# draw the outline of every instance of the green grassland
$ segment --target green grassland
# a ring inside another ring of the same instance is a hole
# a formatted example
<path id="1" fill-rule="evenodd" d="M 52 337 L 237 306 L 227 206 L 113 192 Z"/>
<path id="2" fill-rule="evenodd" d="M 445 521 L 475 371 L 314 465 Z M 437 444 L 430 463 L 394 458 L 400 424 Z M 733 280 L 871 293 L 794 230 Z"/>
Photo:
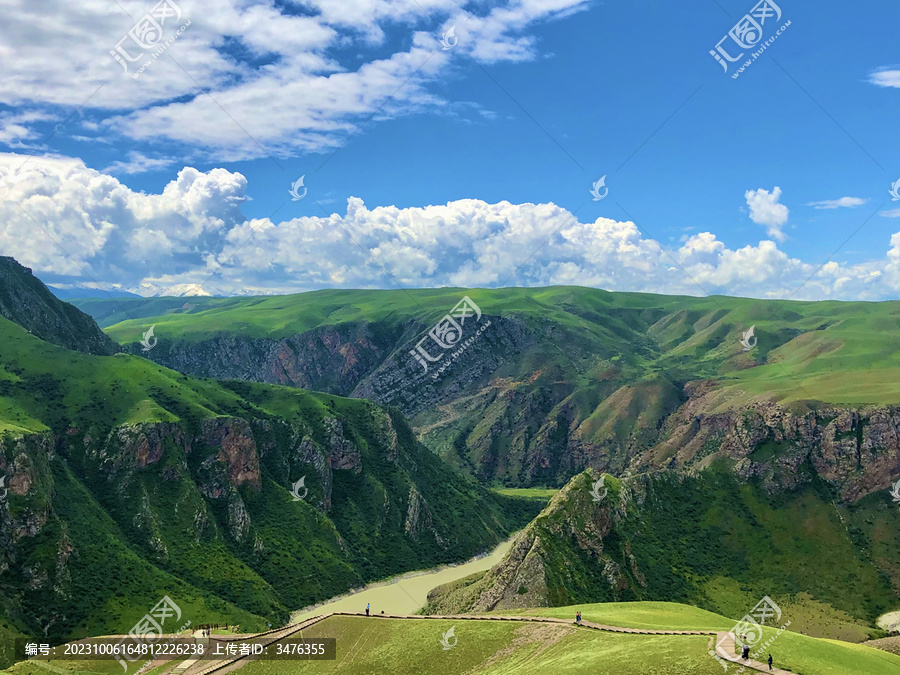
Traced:
<path id="1" fill-rule="evenodd" d="M 198 341 L 225 334 L 282 338 L 321 326 L 358 322 L 398 324 L 413 318 L 425 327 L 438 319 L 466 293 L 490 316 L 514 317 L 559 328 L 569 355 L 560 352 L 555 360 L 540 364 L 546 369 L 560 368 L 571 373 L 583 346 L 602 357 L 592 373 L 580 373 L 589 377 L 601 375 L 603 361 L 634 379 L 720 377 L 724 386 L 747 392 L 745 396 L 772 395 L 786 401 L 820 400 L 837 404 L 900 403 L 900 345 L 890 337 L 900 331 L 900 302 L 810 302 L 748 299 L 713 296 L 703 298 L 613 292 L 577 287 L 551 287 L 534 289 L 446 289 L 395 291 L 332 290 L 263 298 L 167 298 L 76 301 L 79 307 L 93 314 L 116 340 L 123 344 L 137 341 L 149 325 L 156 324 L 156 334 L 170 340 Z M 751 352 L 742 352 L 738 340 L 741 331 L 755 324 L 758 344 Z M 179 309 L 186 301 L 194 307 Z M 746 399 L 732 399 L 731 406 Z"/>
<path id="2" fill-rule="evenodd" d="M 519 610 L 501 610 L 490 614 L 533 616 L 574 619 L 576 611 L 581 611 L 584 620 L 600 624 L 629 628 L 662 630 L 729 631 L 733 626 L 735 621 L 715 613 L 694 606 L 671 602 L 663 602 L 642 601 L 640 602 L 622 602 L 594 603 L 581 606 L 573 606 Z"/>
<path id="3" fill-rule="evenodd" d="M 679 673 L 710 675 L 721 672 L 721 667 L 709 653 L 712 636 L 674 636 L 607 633 L 572 625 L 440 619 L 404 620 L 342 616 L 334 616 L 303 630 L 302 638 L 334 637 L 338 648 L 335 661 L 251 661 L 240 670 L 247 675 L 279 675 L 283 673 L 303 673 L 355 675 L 389 672 L 399 675 L 477 673 L 500 675 L 529 675 L 533 673 L 623 673 L 627 675 L 658 675 Z M 882 675 L 900 672 L 900 657 L 870 647 L 808 637 L 787 630 L 778 635 L 774 627 L 765 626 L 763 639 L 775 638 L 766 651 L 772 653 L 777 665 L 802 675 Z M 618 626 L 666 630 L 731 630 L 736 620 L 685 605 L 641 602 L 575 605 L 550 609 L 507 612 L 573 619 L 576 611 L 582 611 L 584 620 Z M 111 675 L 113 661 L 53 662 L 66 670 Z M 36 675 L 48 672 L 36 664 L 22 661 L 7 671 L 15 675 Z M 441 636 L 452 627 L 456 641 L 454 648 L 443 649 Z"/>
<path id="4" fill-rule="evenodd" d="M 544 503 L 548 502 L 559 490 L 555 488 L 498 488 L 493 491 L 506 496 L 536 501 Z"/>
<path id="5" fill-rule="evenodd" d="M 772 653 L 776 665 L 802 675 L 828 675 L 900 673 L 900 657 L 866 646 L 835 640 L 815 638 L 793 632 L 793 623 L 773 641 L 767 653 Z M 574 619 L 575 611 L 581 611 L 584 620 L 609 625 L 637 628 L 668 630 L 731 630 L 737 621 L 694 607 L 675 603 L 638 602 L 634 603 L 607 603 L 507 612 L 511 614 L 532 615 Z M 778 629 L 765 625 L 763 642 L 776 636 Z M 792 619 L 789 609 L 784 609 L 781 625 Z"/>

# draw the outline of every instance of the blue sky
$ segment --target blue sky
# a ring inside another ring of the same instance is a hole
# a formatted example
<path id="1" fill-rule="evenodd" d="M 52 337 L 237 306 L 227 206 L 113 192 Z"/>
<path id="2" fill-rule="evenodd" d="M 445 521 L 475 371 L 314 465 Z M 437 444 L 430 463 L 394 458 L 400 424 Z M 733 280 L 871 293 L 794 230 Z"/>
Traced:
<path id="1" fill-rule="evenodd" d="M 458 4 L 448 0 L 244 3 L 180 3 L 163 36 L 191 21 L 163 55 L 134 80 L 107 53 L 155 3 L 91 0 L 74 9 L 61 2 L 41 16 L 26 4 L 3 30 L 12 72 L 0 89 L 0 137 L 7 185 L 0 252 L 21 259 L 46 280 L 62 284 L 94 284 L 152 294 L 193 284 L 213 293 L 283 292 L 325 287 L 586 284 L 617 290 L 733 294 L 768 297 L 889 299 L 900 294 L 900 210 L 888 191 L 900 175 L 900 57 L 895 36 L 900 6 L 881 0 L 853 8 L 834 2 L 776 4 L 782 15 L 763 24 L 762 43 L 790 24 L 736 80 L 725 73 L 709 52 L 755 4 L 741 0 L 619 3 L 571 0 L 535 0 Z M 591 183 L 605 174 L 609 194 L 599 202 L 590 198 Z M 293 202 L 287 190 L 301 174 L 309 192 Z M 438 40 L 452 24 L 458 42 L 446 51 Z"/>

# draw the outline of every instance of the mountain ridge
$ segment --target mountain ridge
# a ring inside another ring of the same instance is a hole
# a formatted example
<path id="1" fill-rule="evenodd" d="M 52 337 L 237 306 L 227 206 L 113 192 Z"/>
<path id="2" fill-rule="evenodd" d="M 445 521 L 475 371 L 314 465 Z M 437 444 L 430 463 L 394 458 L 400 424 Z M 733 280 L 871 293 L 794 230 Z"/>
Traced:
<path id="1" fill-rule="evenodd" d="M 726 297 L 698 298 L 610 292 L 570 286 L 533 289 L 444 289 L 409 291 L 321 291 L 278 297 L 210 299 L 186 308 L 157 301 L 135 301 L 128 311 L 163 312 L 106 327 L 135 354 L 139 332 L 153 322 L 161 341 L 148 357 L 176 370 L 206 377 L 257 380 L 328 391 L 396 406 L 408 416 L 421 440 L 444 459 L 485 482 L 511 486 L 560 485 L 586 467 L 617 473 L 649 467 L 653 457 L 658 468 L 696 463 L 704 456 L 760 457 L 776 446 L 809 455 L 813 441 L 859 432 L 860 446 L 883 447 L 879 476 L 865 489 L 878 490 L 900 471 L 900 465 L 882 461 L 900 448 L 896 434 L 871 435 L 870 419 L 893 418 L 900 396 L 900 348 L 885 337 L 900 329 L 900 303 L 766 301 Z M 466 296 L 482 313 L 471 330 L 464 326 L 465 349 L 438 351 L 427 331 Z M 724 423 L 748 416 L 761 421 L 743 446 L 710 426 L 710 417 Z M 438 360 L 427 373 L 413 355 L 423 337 Z M 104 323 L 121 318 L 107 302 L 84 302 Z M 747 352 L 740 341 L 744 330 L 754 325 L 758 342 Z M 831 424 L 833 418 L 851 421 L 838 429 Z M 804 435 L 792 429 L 792 423 L 807 428 Z M 675 449 L 681 438 L 690 452 Z"/>
<path id="2" fill-rule="evenodd" d="M 91 354 L 109 355 L 119 351 L 119 346 L 102 331 L 93 319 L 73 306 L 58 299 L 31 271 L 10 257 L 0 256 L 0 316 L 16 323 L 40 338 L 61 346 Z"/>

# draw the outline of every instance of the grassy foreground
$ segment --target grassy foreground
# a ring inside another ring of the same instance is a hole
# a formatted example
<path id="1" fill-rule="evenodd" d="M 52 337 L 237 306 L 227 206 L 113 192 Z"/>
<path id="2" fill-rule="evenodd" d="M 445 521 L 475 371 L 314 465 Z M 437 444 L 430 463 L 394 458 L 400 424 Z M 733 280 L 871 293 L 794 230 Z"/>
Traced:
<path id="1" fill-rule="evenodd" d="M 900 673 L 900 657 L 871 647 L 834 640 L 815 638 L 791 632 L 789 627 L 773 641 L 769 650 L 773 657 L 775 665 L 802 675 L 846 675 L 851 672 L 857 675 Z M 729 630 L 736 624 L 734 620 L 692 606 L 663 602 L 638 602 L 634 603 L 606 603 L 504 612 L 510 614 L 571 618 L 580 610 L 587 621 L 625 627 L 670 630 Z M 775 638 L 778 629 L 763 627 L 764 641 Z M 786 613 L 781 620 L 785 622 L 790 618 Z"/>
<path id="2" fill-rule="evenodd" d="M 572 625 L 440 619 L 395 620 L 376 617 L 334 616 L 302 632 L 302 637 L 334 637 L 338 643 L 336 661 L 256 661 L 241 667 L 241 675 L 277 675 L 299 673 L 362 675 L 388 672 L 394 675 L 450 675 L 466 673 L 492 675 L 529 675 L 535 673 L 654 675 L 672 674 L 709 675 L 723 672 L 719 663 L 710 656 L 711 636 L 670 636 L 606 633 Z M 900 673 L 900 657 L 869 647 L 832 640 L 817 639 L 786 631 L 776 637 L 776 629 L 764 628 L 764 639 L 775 638 L 769 649 L 778 665 L 800 675 L 876 675 Z M 617 626 L 666 630 L 730 630 L 734 625 L 734 620 L 691 606 L 660 602 L 607 603 L 505 612 L 511 614 L 571 618 L 580 609 L 585 620 Z M 56 662 L 48 665 L 69 672 L 109 674 L 120 671 L 114 662 Z M 50 670 L 44 665 L 22 661 L 6 671 L 14 675 L 42 675 Z M 440 640 L 452 627 L 456 641 L 453 647 L 445 650 Z M 729 666 L 728 673 L 738 669 Z"/>
<path id="3" fill-rule="evenodd" d="M 242 675 L 278 675 L 282 673 L 304 673 L 354 675 L 390 672 L 396 675 L 476 673 L 512 675 L 527 675 L 540 672 L 594 674 L 601 672 L 629 675 L 660 675 L 674 672 L 695 675 L 712 675 L 722 669 L 706 652 L 707 638 L 700 636 L 647 636 L 604 633 L 563 625 L 520 624 L 512 622 L 432 620 L 387 620 L 358 617 L 333 617 L 304 631 L 304 637 L 336 637 L 339 657 L 332 662 L 256 662 L 241 669 Z M 454 627 L 456 646 L 445 650 L 440 641 L 443 634 Z"/>

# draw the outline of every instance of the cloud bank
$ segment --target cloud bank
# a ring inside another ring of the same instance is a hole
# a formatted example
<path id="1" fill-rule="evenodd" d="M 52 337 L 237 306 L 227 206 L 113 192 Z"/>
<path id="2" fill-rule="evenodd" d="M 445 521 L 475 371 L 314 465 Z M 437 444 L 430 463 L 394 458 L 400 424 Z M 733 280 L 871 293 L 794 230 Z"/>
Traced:
<path id="1" fill-rule="evenodd" d="M 849 266 L 833 261 L 823 266 L 786 255 L 772 239 L 731 250 L 711 232 L 697 233 L 667 253 L 658 242 L 643 235 L 633 222 L 601 218 L 585 223 L 557 204 L 488 203 L 473 198 L 415 208 L 367 207 L 360 198 L 349 197 L 345 213 L 282 220 L 246 219 L 242 212 L 247 182 L 242 174 L 217 168 L 204 173 L 187 166 L 158 194 L 135 193 L 116 178 L 86 167 L 80 160 L 60 157 L 31 158 L 23 167 L 22 155 L 0 154 L 0 218 L 5 225 L 0 232 L 0 253 L 15 257 L 51 283 L 88 283 L 150 295 L 179 284 L 202 284 L 205 291 L 223 294 L 287 293 L 320 288 L 381 288 L 453 286 L 533 286 L 573 284 L 616 290 L 690 294 L 719 293 L 763 298 L 834 299 L 888 299 L 900 293 L 900 232 L 892 236 L 883 260 Z M 747 191 L 758 219 L 774 211 L 774 222 L 781 222 L 780 189 Z"/>

